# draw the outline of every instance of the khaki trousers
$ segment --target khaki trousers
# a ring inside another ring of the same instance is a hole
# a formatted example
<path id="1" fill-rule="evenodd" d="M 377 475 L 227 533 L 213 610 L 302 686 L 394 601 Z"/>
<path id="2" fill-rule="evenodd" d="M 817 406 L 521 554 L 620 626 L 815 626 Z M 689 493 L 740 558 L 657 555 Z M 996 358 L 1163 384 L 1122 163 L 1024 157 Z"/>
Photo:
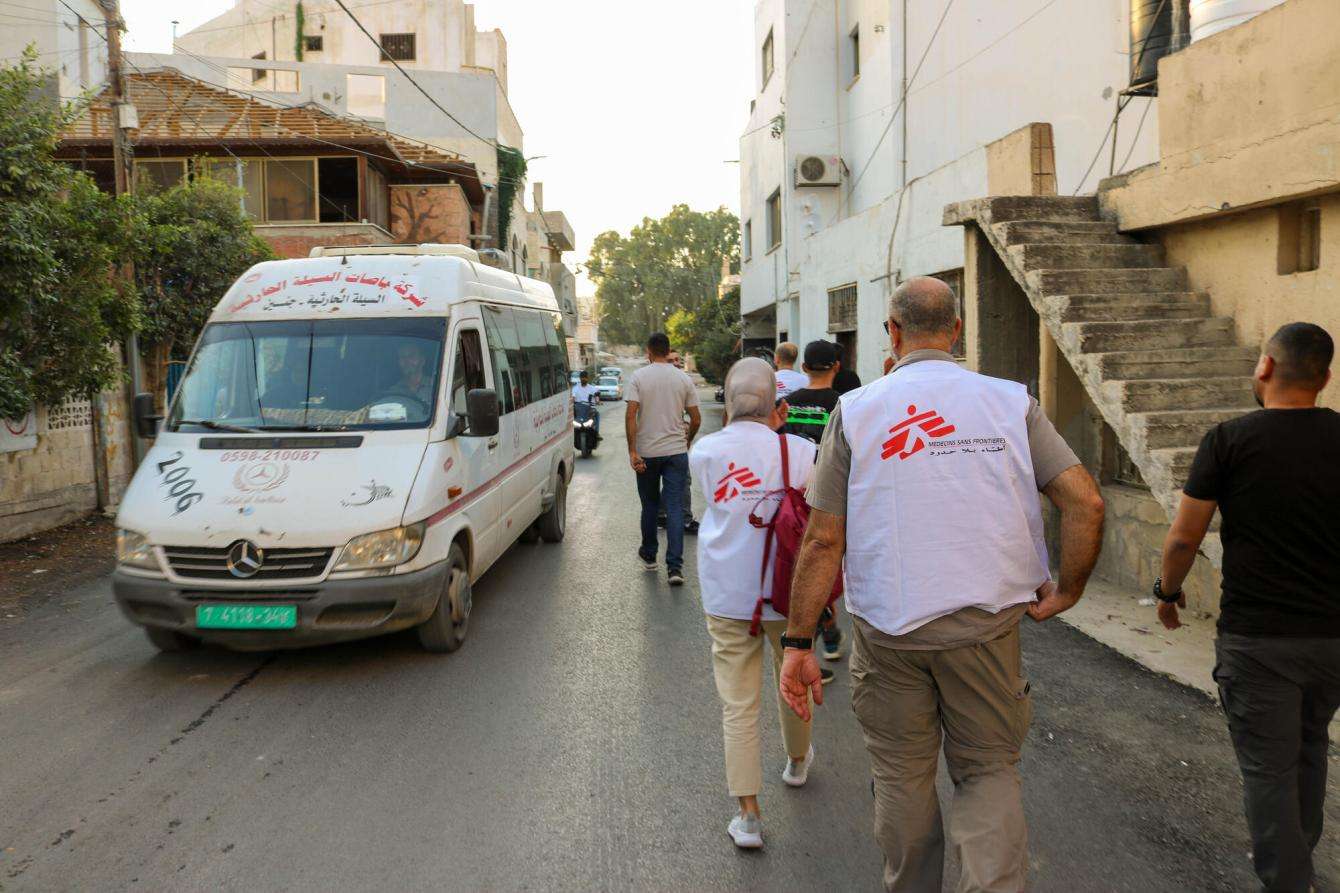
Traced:
<path id="1" fill-rule="evenodd" d="M 725 618 L 707 615 L 707 625 L 712 641 L 713 666 L 716 685 L 722 704 L 725 759 L 729 793 L 734 797 L 758 796 L 762 786 L 759 721 L 762 686 L 763 643 L 765 636 L 770 644 L 773 658 L 774 692 L 781 663 L 780 636 L 785 632 L 787 620 L 764 621 L 762 636 L 749 636 L 750 621 Z M 799 719 L 778 696 L 779 716 L 785 747 L 789 756 L 804 757 L 810 745 L 810 724 Z"/>
<path id="2" fill-rule="evenodd" d="M 851 662 L 853 708 L 861 725 L 872 763 L 875 792 L 875 834 L 885 858 L 884 881 L 886 891 L 937 893 L 943 888 L 944 834 L 935 782 L 941 741 L 954 788 L 949 814 L 949 835 L 961 865 L 960 892 L 1018 893 L 1024 889 L 1027 865 L 1027 835 L 1017 763 L 1031 718 L 1028 682 L 1023 678 L 1018 627 L 989 642 L 940 651 L 899 650 L 871 644 L 856 624 Z"/>

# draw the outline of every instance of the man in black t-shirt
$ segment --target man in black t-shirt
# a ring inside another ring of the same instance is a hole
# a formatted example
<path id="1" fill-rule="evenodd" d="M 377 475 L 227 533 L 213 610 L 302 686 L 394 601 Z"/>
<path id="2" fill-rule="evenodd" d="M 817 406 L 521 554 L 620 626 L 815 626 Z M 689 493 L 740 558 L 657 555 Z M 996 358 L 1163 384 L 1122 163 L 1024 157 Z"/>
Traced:
<path id="1" fill-rule="evenodd" d="M 1329 383 L 1334 344 L 1325 330 L 1313 324 L 1295 323 L 1282 327 L 1267 344 L 1254 373 L 1254 392 L 1263 409 L 1218 425 L 1205 436 L 1196 455 L 1163 553 L 1162 576 L 1155 586 L 1160 621 L 1171 630 L 1179 627 L 1178 607 L 1186 607 L 1180 590 L 1217 507 L 1222 516 L 1223 582 L 1214 673 L 1244 780 L 1244 797 L 1256 871 L 1267 891 L 1308 891 L 1313 881 L 1312 853 L 1322 834 L 1330 723 L 1340 705 L 1340 413 L 1316 406 L 1317 394 Z"/>
<path id="2" fill-rule="evenodd" d="M 809 378 L 807 386 L 791 392 L 786 398 L 789 410 L 783 432 L 811 439 L 816 444 L 820 442 L 831 414 L 838 404 L 839 396 L 832 383 L 840 368 L 838 345 L 827 341 L 816 339 L 805 346 L 802 368 Z"/>

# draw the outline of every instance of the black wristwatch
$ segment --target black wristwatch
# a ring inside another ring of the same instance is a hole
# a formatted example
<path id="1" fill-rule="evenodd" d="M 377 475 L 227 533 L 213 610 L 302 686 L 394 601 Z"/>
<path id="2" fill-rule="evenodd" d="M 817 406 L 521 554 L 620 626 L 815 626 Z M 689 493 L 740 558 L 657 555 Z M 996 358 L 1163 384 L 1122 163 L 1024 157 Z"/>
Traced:
<path id="1" fill-rule="evenodd" d="M 813 637 L 791 637 L 784 634 L 780 638 L 780 644 L 783 649 L 792 648 L 807 651 L 813 650 Z"/>
<path id="2" fill-rule="evenodd" d="M 1175 603 L 1179 601 L 1183 595 L 1183 590 L 1181 589 L 1174 593 L 1168 594 L 1163 591 L 1161 576 L 1156 581 L 1153 588 L 1153 594 L 1156 599 L 1164 603 Z"/>

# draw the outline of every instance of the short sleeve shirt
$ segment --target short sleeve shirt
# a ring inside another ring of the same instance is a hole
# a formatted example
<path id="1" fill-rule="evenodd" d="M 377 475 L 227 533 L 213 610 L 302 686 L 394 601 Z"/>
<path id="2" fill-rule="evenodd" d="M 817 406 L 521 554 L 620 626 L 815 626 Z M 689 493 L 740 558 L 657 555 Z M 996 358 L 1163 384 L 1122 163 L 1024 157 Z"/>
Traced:
<path id="1" fill-rule="evenodd" d="M 688 452 L 686 412 L 689 408 L 698 406 L 698 396 L 692 381 L 687 374 L 666 362 L 657 362 L 641 367 L 633 373 L 624 389 L 624 397 L 627 402 L 638 404 L 638 426 L 635 446 L 638 454 L 645 458 L 654 458 L 683 454 Z"/>
<path id="2" fill-rule="evenodd" d="M 941 650 L 990 640 L 1004 633 L 1021 618 L 1026 606 L 1021 605 L 993 614 L 974 608 L 967 608 L 942 617 L 901 636 L 890 636 L 856 618 L 863 634 L 871 643 L 907 650 Z M 847 515 L 847 487 L 850 474 L 851 450 L 843 430 L 840 405 L 830 417 L 828 430 L 820 448 L 815 475 L 806 499 L 813 508 L 836 515 Z M 1026 421 L 1030 451 L 1036 482 L 1040 490 L 1068 468 L 1081 464 L 1075 453 L 1055 429 L 1036 401 L 1030 398 Z M 914 362 L 930 360 L 954 361 L 952 356 L 942 351 L 923 350 L 911 352 L 894 369 Z"/>
<path id="3" fill-rule="evenodd" d="M 1222 518 L 1221 538 L 1224 550 L 1219 630 L 1241 636 L 1340 638 L 1340 414 L 1325 408 L 1263 409 L 1215 426 L 1203 437 L 1183 490 L 1191 498 L 1216 502 Z"/>
<path id="4" fill-rule="evenodd" d="M 589 385 L 576 384 L 571 389 L 572 398 L 576 402 L 594 402 L 598 400 L 599 390 L 593 385 Z"/>

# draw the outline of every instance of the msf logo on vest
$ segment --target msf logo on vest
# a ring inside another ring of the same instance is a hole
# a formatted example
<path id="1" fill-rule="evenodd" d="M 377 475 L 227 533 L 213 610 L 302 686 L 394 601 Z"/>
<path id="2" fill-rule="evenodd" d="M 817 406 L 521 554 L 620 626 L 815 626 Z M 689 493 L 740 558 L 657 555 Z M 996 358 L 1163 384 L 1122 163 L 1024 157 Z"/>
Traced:
<path id="1" fill-rule="evenodd" d="M 735 463 L 729 463 L 727 473 L 717 481 L 713 496 L 714 502 L 719 503 L 728 502 L 740 495 L 746 489 L 756 487 L 761 484 L 761 480 L 746 466 L 737 467 Z"/>
<path id="2" fill-rule="evenodd" d="M 882 460 L 888 460 L 896 454 L 900 460 L 904 460 L 924 449 L 927 445 L 927 441 L 947 436 L 956 430 L 954 425 L 950 424 L 938 412 L 931 410 L 918 413 L 916 405 L 909 405 L 907 411 L 909 418 L 890 428 L 889 432 L 892 436 L 882 444 Z"/>

